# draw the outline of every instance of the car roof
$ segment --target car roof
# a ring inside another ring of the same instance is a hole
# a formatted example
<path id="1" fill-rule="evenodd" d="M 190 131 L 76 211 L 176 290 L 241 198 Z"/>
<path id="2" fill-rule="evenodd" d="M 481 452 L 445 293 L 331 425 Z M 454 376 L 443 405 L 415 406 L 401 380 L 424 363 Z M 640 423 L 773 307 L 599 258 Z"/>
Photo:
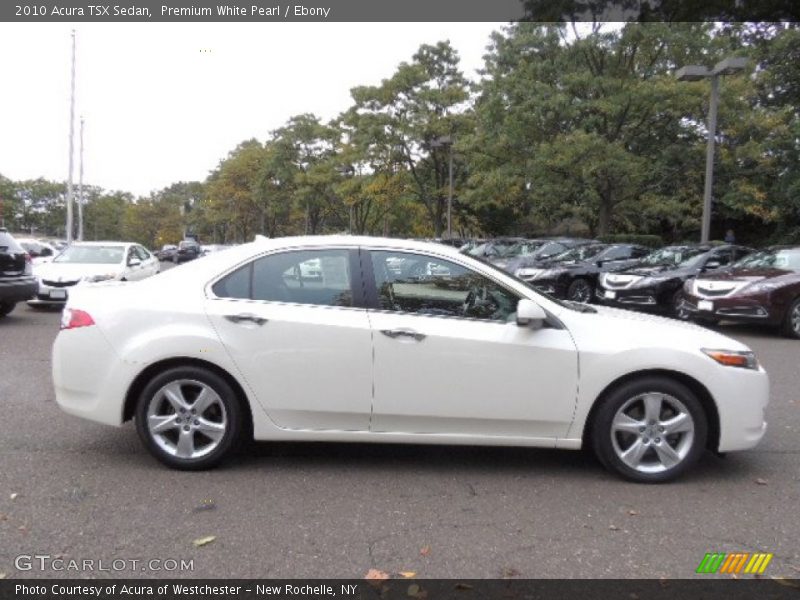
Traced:
<path id="1" fill-rule="evenodd" d="M 116 246 L 139 245 L 134 242 L 107 241 L 106 241 L 73 241 L 69 246 L 105 246 L 103 247 L 112 246 Z"/>

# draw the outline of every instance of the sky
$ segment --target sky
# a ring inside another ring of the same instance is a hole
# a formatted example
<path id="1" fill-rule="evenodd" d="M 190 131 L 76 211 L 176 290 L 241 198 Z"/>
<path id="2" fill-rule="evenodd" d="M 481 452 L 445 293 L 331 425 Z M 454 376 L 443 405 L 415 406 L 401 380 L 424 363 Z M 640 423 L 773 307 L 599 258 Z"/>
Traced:
<path id="1" fill-rule="evenodd" d="M 43 178 L 59 181 L 68 180 L 71 29 L 76 31 L 76 78 L 74 182 L 78 183 L 80 115 L 84 117 L 84 183 L 143 196 L 179 181 L 203 180 L 238 143 L 254 137 L 263 141 L 293 115 L 310 112 L 328 121 L 352 105 L 348 90 L 359 85 L 373 85 L 392 75 L 401 61 L 409 61 L 420 45 L 448 39 L 459 53 L 463 72 L 475 80 L 492 31 L 501 29 L 503 23 L 111 23 L 1 23 L 0 36 L 0 174 L 14 180 Z"/>

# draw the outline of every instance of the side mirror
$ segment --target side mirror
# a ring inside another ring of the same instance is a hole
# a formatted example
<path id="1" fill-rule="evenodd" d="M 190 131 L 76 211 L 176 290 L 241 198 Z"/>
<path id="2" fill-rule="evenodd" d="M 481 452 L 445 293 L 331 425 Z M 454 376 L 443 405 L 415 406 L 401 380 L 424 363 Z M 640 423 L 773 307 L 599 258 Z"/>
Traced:
<path id="1" fill-rule="evenodd" d="M 719 268 L 721 265 L 720 261 L 716 260 L 710 260 L 705 264 L 704 269 L 707 270 L 711 270 Z"/>
<path id="2" fill-rule="evenodd" d="M 518 302 L 516 318 L 517 325 L 521 327 L 530 327 L 536 329 L 540 328 L 546 318 L 546 313 L 538 304 L 531 300 L 527 299 L 522 299 Z"/>
<path id="3" fill-rule="evenodd" d="M 130 258 L 128 261 L 128 266 L 134 267 L 139 265 L 141 264 L 141 260 L 137 258 Z"/>

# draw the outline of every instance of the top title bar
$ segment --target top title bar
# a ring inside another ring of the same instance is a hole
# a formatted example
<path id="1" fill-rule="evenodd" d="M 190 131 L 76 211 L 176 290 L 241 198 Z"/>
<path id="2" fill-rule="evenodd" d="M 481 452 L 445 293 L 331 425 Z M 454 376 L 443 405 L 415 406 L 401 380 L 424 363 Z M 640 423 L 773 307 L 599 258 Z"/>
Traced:
<path id="1" fill-rule="evenodd" d="M 0 22 L 244 22 L 295 21 L 372 22 L 492 22 L 531 21 L 541 22 L 596 21 L 642 21 L 671 22 L 704 21 L 713 22 L 770 21 L 800 21 L 800 4 L 792 0 L 714 0 L 700 3 L 695 0 L 519 0 L 312 0 L 284 3 L 280 1 L 251 0 L 239 1 L 131 0 L 115 3 L 88 2 L 84 0 L 4 0 L 0 5 Z"/>

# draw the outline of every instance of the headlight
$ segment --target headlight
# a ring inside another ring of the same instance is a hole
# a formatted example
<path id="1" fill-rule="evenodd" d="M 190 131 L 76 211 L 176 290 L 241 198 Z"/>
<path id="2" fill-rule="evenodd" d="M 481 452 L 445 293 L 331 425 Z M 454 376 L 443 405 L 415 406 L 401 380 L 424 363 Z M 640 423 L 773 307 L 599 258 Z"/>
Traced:
<path id="1" fill-rule="evenodd" d="M 702 352 L 720 364 L 726 366 L 736 367 L 757 370 L 759 366 L 756 357 L 752 351 L 736 351 L 716 349 L 707 349 L 703 348 Z"/>
<path id="2" fill-rule="evenodd" d="M 772 282 L 760 281 L 749 285 L 742 289 L 742 293 L 746 294 L 767 293 L 771 292 L 781 287 L 780 284 Z"/>
<path id="3" fill-rule="evenodd" d="M 97 282 L 109 280 L 113 279 L 118 275 L 115 273 L 107 273 L 105 274 L 95 275 L 84 277 L 84 282 Z"/>
<path id="4" fill-rule="evenodd" d="M 519 278 L 534 278 L 538 276 L 540 272 L 540 269 L 528 268 L 520 268 L 515 271 L 515 276 Z"/>
<path id="5" fill-rule="evenodd" d="M 552 269 L 547 269 L 541 272 L 537 278 L 551 278 L 556 277 L 566 272 L 566 269 L 562 268 L 554 268 Z"/>
<path id="6" fill-rule="evenodd" d="M 645 287 L 659 284 L 670 279 L 667 277 L 661 277 L 656 276 L 652 277 L 645 277 L 637 282 L 633 283 L 631 287 Z"/>

